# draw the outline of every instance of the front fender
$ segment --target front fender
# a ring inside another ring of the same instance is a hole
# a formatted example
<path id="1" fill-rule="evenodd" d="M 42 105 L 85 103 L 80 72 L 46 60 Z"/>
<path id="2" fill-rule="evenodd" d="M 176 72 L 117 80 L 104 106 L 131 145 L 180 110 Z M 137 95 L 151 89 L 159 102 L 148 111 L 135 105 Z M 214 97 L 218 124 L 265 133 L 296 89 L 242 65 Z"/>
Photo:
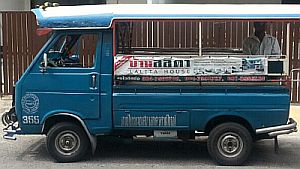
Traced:
<path id="1" fill-rule="evenodd" d="M 78 121 L 79 119 L 83 121 L 84 118 L 77 112 L 73 111 L 65 110 L 55 110 L 57 111 L 52 111 L 45 114 L 40 121 L 40 123 L 44 125 L 45 121 L 50 118 L 54 116 L 60 115 L 64 115 L 73 117 L 77 119 Z"/>

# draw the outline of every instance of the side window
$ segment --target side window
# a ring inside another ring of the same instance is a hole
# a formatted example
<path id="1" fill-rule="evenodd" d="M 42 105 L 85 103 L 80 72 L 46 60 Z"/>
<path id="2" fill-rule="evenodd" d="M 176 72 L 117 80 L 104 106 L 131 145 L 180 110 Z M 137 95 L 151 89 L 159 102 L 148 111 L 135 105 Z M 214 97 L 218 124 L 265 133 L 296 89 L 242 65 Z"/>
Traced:
<path id="1" fill-rule="evenodd" d="M 71 34 L 61 35 L 46 53 L 47 53 L 48 65 L 50 67 L 76 67 L 89 68 L 94 66 L 94 62 L 96 53 L 99 34 L 94 34 L 90 33 L 92 34 Z"/>

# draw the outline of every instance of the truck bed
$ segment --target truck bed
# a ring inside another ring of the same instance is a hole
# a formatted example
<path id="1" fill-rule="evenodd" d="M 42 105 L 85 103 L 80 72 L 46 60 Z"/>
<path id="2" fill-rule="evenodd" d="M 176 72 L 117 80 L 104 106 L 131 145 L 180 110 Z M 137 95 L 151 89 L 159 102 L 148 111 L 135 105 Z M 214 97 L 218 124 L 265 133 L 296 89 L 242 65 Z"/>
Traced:
<path id="1" fill-rule="evenodd" d="M 163 129 L 167 128 L 172 129 L 189 129 L 193 130 L 204 131 L 207 123 L 214 118 L 222 116 L 235 117 L 241 118 L 247 121 L 253 129 L 261 128 L 276 125 L 287 124 L 289 107 L 290 101 L 289 90 L 282 86 L 123 86 L 114 86 L 113 95 L 113 104 L 114 127 L 118 129 Z M 176 117 L 176 125 L 171 126 L 161 125 L 147 125 L 146 123 L 122 124 L 122 119 L 128 117 L 132 118 L 147 117 L 167 117 Z"/>

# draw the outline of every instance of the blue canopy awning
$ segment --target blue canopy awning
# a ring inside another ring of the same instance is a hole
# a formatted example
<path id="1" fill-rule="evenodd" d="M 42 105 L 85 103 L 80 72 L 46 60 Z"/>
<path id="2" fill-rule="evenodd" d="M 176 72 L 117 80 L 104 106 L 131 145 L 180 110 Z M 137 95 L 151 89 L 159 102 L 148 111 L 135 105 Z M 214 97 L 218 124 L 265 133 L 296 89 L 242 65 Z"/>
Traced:
<path id="1" fill-rule="evenodd" d="M 243 4 L 235 5 L 221 5 L 203 4 L 199 5 L 165 4 L 145 4 L 141 5 L 135 4 L 134 5 L 130 4 L 122 5 L 96 5 L 74 6 L 69 6 L 51 7 L 44 9 L 32 9 L 36 16 L 40 28 L 54 28 L 58 29 L 75 28 L 110 28 L 113 20 L 122 19 L 127 19 L 131 20 L 138 19 L 200 19 L 198 20 L 207 19 L 230 19 L 234 20 L 238 19 L 249 20 L 300 20 L 300 5 L 283 5 L 279 4 L 259 5 L 247 5 Z"/>

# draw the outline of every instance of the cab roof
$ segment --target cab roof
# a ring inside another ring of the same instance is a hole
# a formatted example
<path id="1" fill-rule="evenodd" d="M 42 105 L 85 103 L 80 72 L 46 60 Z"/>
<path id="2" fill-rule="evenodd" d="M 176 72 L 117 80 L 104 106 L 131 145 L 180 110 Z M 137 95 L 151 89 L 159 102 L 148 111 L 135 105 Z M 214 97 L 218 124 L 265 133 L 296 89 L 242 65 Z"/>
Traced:
<path id="1" fill-rule="evenodd" d="M 43 9 L 38 8 L 32 10 L 36 16 L 40 28 L 66 29 L 87 28 L 111 28 L 113 20 L 134 20 L 138 19 L 142 20 L 151 19 L 159 20 L 170 19 L 193 19 L 204 20 L 208 19 L 225 20 L 280 20 L 282 21 L 287 20 L 300 21 L 300 5 L 265 4 L 261 5 L 253 4 L 238 4 L 234 5 L 230 4 L 194 4 L 192 5 L 174 4 L 115 4 L 113 5 L 96 5 L 74 6 L 68 6 L 50 7 Z"/>

